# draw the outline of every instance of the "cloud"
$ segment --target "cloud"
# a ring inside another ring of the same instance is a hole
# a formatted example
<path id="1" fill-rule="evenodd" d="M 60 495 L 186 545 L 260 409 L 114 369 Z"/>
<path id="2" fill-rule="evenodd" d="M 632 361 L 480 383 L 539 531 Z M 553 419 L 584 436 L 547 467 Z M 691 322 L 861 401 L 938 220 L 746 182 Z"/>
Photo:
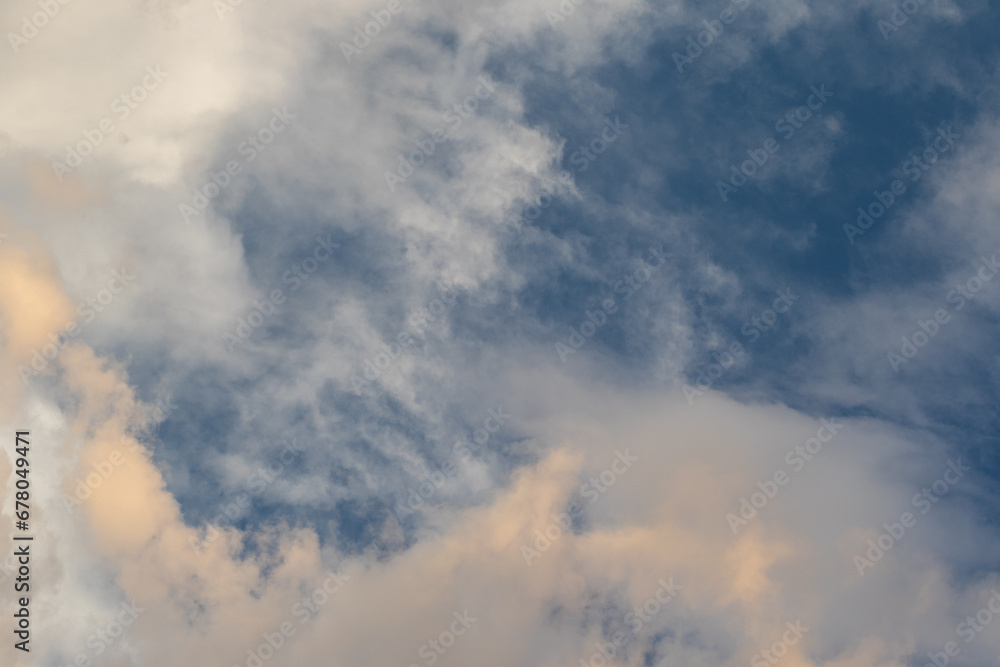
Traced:
<path id="1" fill-rule="evenodd" d="M 251 663 L 283 637 L 266 664 L 425 664 L 574 664 L 588 660 L 622 630 L 629 639 L 615 654 L 622 664 L 743 665 L 786 636 L 789 621 L 810 627 L 781 660 L 788 665 L 904 665 L 952 640 L 957 620 L 986 604 L 997 547 L 988 527 L 995 370 L 990 336 L 998 297 L 986 289 L 897 374 L 885 357 L 939 308 L 993 238 L 996 130 L 989 108 L 994 53 L 974 51 L 976 31 L 990 28 L 985 3 L 927 7 L 888 41 L 878 34 L 879 3 L 818 6 L 787 0 L 755 1 L 679 76 L 671 56 L 724 8 L 614 0 L 544 4 L 510 0 L 493 6 L 405 1 L 349 60 L 343 51 L 390 3 L 293 1 L 284 4 L 193 2 L 66 4 L 14 52 L 0 75 L 0 176 L 7 208 L 0 217 L 0 424 L 33 427 L 39 661 L 0 649 L 10 664 L 69 664 L 79 653 L 111 664 Z M 842 236 L 844 214 L 885 184 L 908 147 L 921 148 L 944 120 L 961 128 L 962 144 L 853 246 Z M 776 132 L 774 123 L 824 80 L 837 92 L 829 107 L 722 209 L 713 184 L 735 160 Z M 718 352 L 746 339 L 740 327 L 788 287 L 802 296 L 794 311 L 691 406 L 679 390 Z M 861 576 L 855 562 L 960 455 L 974 469 Z M 449 462 L 497 406 L 514 416 L 413 515 L 401 521 L 392 508 Z M 620 298 L 618 313 L 564 365 L 554 349 L 604 298 Z M 50 359 L 45 349 L 123 269 L 137 277 Z M 617 286 L 661 243 L 673 256 L 670 265 L 626 300 Z M 845 427 L 800 471 L 787 457 L 819 432 L 821 416 Z M 124 604 L 143 609 L 100 657 L 90 638 L 113 622 Z M 629 128 L 582 169 L 574 159 L 613 118 Z M 665 580 L 682 587 L 633 633 L 630 625 Z M 250 493 L 290 441 L 302 449 L 260 493 Z M 394 359 L 363 392 L 351 380 L 390 352 Z M 258 310 L 252 337 L 230 352 L 224 341 Z M 228 528 L 211 523 L 243 493 L 252 497 Z M 0 23 L 19 31 L 28 5 L 0 9 Z M 329 261 L 307 268 L 319 238 L 338 244 Z M 168 393 L 178 409 L 151 421 L 152 402 Z M 985 633 L 964 655 L 983 660 L 996 646 Z M 71 152 L 87 153 L 68 175 L 52 167 Z M 25 384 L 18 369 L 37 360 L 44 367 Z M 761 493 L 769 499 L 749 517 L 740 509 Z M 66 503 L 82 485 L 90 491 L 78 507 Z M 3 458 L 4 498 L 15 478 Z M 272 312 L 258 305 L 282 289 Z M 403 331 L 413 342 L 393 351 Z"/>

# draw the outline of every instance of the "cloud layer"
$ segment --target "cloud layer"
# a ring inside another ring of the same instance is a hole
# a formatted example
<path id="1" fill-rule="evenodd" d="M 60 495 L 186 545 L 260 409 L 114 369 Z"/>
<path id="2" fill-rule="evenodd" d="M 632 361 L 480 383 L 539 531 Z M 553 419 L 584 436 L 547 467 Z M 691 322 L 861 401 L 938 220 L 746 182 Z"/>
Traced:
<path id="1" fill-rule="evenodd" d="M 0 421 L 5 433 L 32 430 L 33 652 L 0 645 L 0 660 L 10 665 L 395 664 L 911 666 L 932 662 L 953 641 L 949 664 L 986 664 L 1000 649 L 984 613 L 995 590 L 996 368 L 996 213 L 995 15 L 989 2 L 819 3 L 751 0 L 704 5 L 606 0 L 501 3 L 135 1 L 86 4 L 14 1 L 0 10 L 9 48 L 0 71 Z M 3 515 L 14 515 L 15 456 L 0 458 Z M 0 560 L 3 608 L 14 608 L 13 560 Z"/>

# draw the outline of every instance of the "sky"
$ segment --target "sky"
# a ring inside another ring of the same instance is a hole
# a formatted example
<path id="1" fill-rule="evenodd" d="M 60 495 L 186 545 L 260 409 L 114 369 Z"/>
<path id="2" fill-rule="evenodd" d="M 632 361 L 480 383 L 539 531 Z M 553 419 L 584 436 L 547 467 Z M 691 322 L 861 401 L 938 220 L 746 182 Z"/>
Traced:
<path id="1" fill-rule="evenodd" d="M 0 410 L 0 552 L 1 666 L 392 666 L 979 667 L 1000 661 L 999 354 L 995 342 L 1000 316 L 1000 15 L 988 0 L 730 0 L 496 0 L 486 3 L 445 0 L 9 0 L 0 14 Z M 22 539 L 30 540 L 30 589 L 16 589 Z M 28 528 L 17 527 L 20 497 L 28 497 Z M 29 432 L 26 469 L 16 432 Z"/>

